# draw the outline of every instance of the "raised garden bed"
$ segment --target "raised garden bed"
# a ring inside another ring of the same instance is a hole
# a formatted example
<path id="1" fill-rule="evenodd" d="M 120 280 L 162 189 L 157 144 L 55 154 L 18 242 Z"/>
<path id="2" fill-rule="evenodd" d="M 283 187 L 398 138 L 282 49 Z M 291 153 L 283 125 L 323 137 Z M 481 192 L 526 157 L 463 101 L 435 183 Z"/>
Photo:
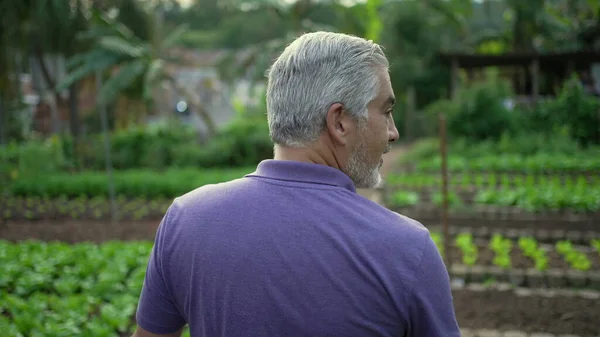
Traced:
<path id="1" fill-rule="evenodd" d="M 480 265 L 468 266 L 461 264 L 452 264 L 450 271 L 451 277 L 461 280 L 465 283 L 507 282 L 514 286 L 520 287 L 543 288 L 586 288 L 600 290 L 600 271 L 582 272 L 574 270 L 556 269 L 550 269 L 543 272 L 533 268 L 524 269 L 514 268 L 507 270 L 495 266 L 487 265 Z"/>
<path id="2" fill-rule="evenodd" d="M 571 334 L 584 337 L 597 337 L 600 333 L 600 325 L 597 320 L 600 315 L 600 300 L 596 293 L 591 293 L 595 296 L 583 296 L 571 291 L 560 292 L 552 290 L 516 290 L 509 287 L 482 286 L 468 287 L 457 287 L 453 290 L 454 304 L 459 325 L 463 328 L 471 330 L 486 329 L 484 330 L 518 331 L 526 333 L 544 333 L 552 335 L 538 335 L 543 337 L 565 334 Z M 499 336 L 486 334 L 481 337 Z M 516 337 L 524 337 L 521 335 L 509 335 Z"/>
<path id="3" fill-rule="evenodd" d="M 525 269 L 535 267 L 534 260 L 524 255 L 522 250 L 515 244 L 510 251 L 510 260 L 512 268 Z M 570 267 L 565 258 L 558 253 L 552 245 L 541 245 L 546 253 L 548 264 L 548 268 L 553 269 L 569 269 Z M 475 242 L 478 253 L 476 263 L 481 265 L 488 266 L 494 265 L 494 258 L 496 254 L 490 247 L 487 242 Z M 588 258 L 591 264 L 589 269 L 600 271 L 600 253 L 588 246 L 578 246 L 577 249 Z M 453 244 L 451 248 L 451 253 L 452 261 L 456 263 L 460 263 L 463 252 L 460 248 Z"/>
<path id="4" fill-rule="evenodd" d="M 453 237 L 461 233 L 470 233 L 476 238 L 489 239 L 495 234 L 499 234 L 505 237 L 515 240 L 521 237 L 534 237 L 539 243 L 548 243 L 553 244 L 561 240 L 568 240 L 576 244 L 582 244 L 587 245 L 591 240 L 600 239 L 600 232 L 596 231 L 588 231 L 566 230 L 561 229 L 555 230 L 519 228 L 498 228 L 481 226 L 475 227 L 459 226 L 449 226 L 449 234 Z M 426 227 L 432 232 L 443 232 L 443 225 L 434 225 L 428 224 Z"/>
<path id="5" fill-rule="evenodd" d="M 450 247 L 449 252 L 444 250 L 441 234 L 433 231 L 432 236 L 442 254 L 450 265 L 451 274 L 468 282 L 482 282 L 489 279 L 507 281 L 519 286 L 588 287 L 600 289 L 600 240 L 593 240 L 586 246 L 577 246 L 566 240 L 557 241 L 554 245 L 542 245 L 534 237 L 522 237 L 517 240 L 508 239 L 497 234 L 493 236 L 491 240 L 474 239 L 471 233 L 462 233 L 453 238 Z"/>
<path id="6" fill-rule="evenodd" d="M 569 213 L 551 212 L 537 214 L 527 212 L 513 208 L 511 211 L 495 207 L 483 206 L 479 207 L 475 206 L 473 208 L 460 210 L 450 209 L 449 216 L 449 222 L 451 226 L 477 228 L 485 227 L 490 228 L 495 228 L 499 230 L 515 229 L 544 230 L 574 230 L 582 232 L 599 230 L 597 215 L 592 217 L 588 216 Z M 439 207 L 432 205 L 422 205 L 417 207 L 396 208 L 390 207 L 394 211 L 417 220 L 424 224 L 425 226 L 439 224 L 442 215 Z"/>
<path id="7" fill-rule="evenodd" d="M 154 239 L 160 220 L 161 219 L 127 221 L 123 220 L 115 222 L 104 220 L 84 220 L 80 219 L 62 220 L 45 219 L 37 221 L 10 221 L 4 224 L 0 224 L 0 238 L 13 242 L 25 240 L 59 241 L 68 243 L 87 242 L 92 242 L 99 243 L 116 240 L 145 240 L 150 241 Z"/>
<path id="8" fill-rule="evenodd" d="M 579 213 L 566 210 L 562 211 L 552 211 L 530 212 L 514 207 L 506 207 L 482 205 L 470 205 L 459 207 L 450 207 L 449 211 L 452 216 L 456 218 L 474 219 L 478 218 L 511 220 L 524 221 L 549 221 L 551 220 L 565 222 L 591 222 L 600 220 L 600 213 Z M 437 205 L 424 203 L 419 206 L 392 208 L 404 214 L 410 214 L 416 217 L 422 217 L 433 213 L 440 216 L 441 208 Z"/>
<path id="9" fill-rule="evenodd" d="M 78 219 L 85 220 L 92 219 L 96 220 L 111 219 L 111 205 L 109 199 L 101 198 L 83 198 L 71 199 L 61 198 L 57 199 L 37 198 L 11 198 L 4 203 L 4 208 L 2 214 L 5 221 L 30 221 L 48 219 L 60 220 L 65 219 Z M 118 219 L 124 220 L 161 219 L 172 202 L 172 199 L 158 199 L 148 200 L 141 198 L 127 198 L 122 196 L 117 198 L 116 202 Z"/>

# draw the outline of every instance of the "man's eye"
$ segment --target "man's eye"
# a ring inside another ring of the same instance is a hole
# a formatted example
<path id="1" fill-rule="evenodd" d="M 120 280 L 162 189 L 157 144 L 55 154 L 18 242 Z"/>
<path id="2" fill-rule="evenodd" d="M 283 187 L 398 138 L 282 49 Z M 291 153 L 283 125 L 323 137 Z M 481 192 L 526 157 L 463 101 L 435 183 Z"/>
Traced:
<path id="1" fill-rule="evenodd" d="M 386 112 L 387 115 L 391 115 L 393 113 L 393 109 L 391 109 Z"/>

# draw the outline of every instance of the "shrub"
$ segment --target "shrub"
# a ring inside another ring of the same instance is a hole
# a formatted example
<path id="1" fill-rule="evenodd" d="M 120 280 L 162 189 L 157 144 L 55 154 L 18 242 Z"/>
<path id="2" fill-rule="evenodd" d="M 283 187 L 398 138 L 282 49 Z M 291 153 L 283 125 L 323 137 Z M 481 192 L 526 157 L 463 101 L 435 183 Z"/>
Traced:
<path id="1" fill-rule="evenodd" d="M 593 144 L 600 144 L 600 99 L 585 92 L 581 84 L 576 80 L 571 80 L 565 84 L 559 96 L 555 99 L 549 100 L 541 103 L 531 114 L 529 125 L 533 128 L 551 134 L 562 133 L 570 135 L 574 139 L 581 145 L 586 146 Z"/>
<path id="2" fill-rule="evenodd" d="M 224 167 L 257 165 L 261 160 L 271 158 L 273 153 L 273 145 L 269 137 L 268 126 L 264 117 L 256 117 L 248 115 L 239 117 L 217 134 L 214 139 L 205 144 L 199 143 L 195 130 L 184 126 L 138 127 L 110 134 L 110 145 L 113 168 L 120 170 L 143 168 L 163 170 L 169 167 Z M 60 138 L 56 137 L 43 141 L 36 140 L 8 146 L 0 147 L 0 157 L 7 158 L 10 167 L 17 167 L 28 172 L 53 172 L 81 166 L 76 161 L 73 151 L 72 140 L 68 135 Z M 104 135 L 98 134 L 81 140 L 78 151 L 81 164 L 85 169 L 100 170 L 105 169 L 104 146 Z"/>
<path id="3" fill-rule="evenodd" d="M 60 171 L 69 168 L 69 162 L 65 157 L 61 140 L 57 137 L 52 137 L 45 140 L 33 139 L 27 142 L 21 144 L 11 143 L 0 148 L 0 156 L 3 165 L 6 171 L 11 171 L 12 175 L 23 177 L 35 176 Z"/>
<path id="4" fill-rule="evenodd" d="M 515 114 L 507 108 L 504 103 L 506 98 L 510 97 L 510 90 L 508 84 L 502 81 L 496 80 L 485 82 L 477 83 L 458 91 L 456 100 L 448 105 L 448 121 L 447 119 L 448 130 L 451 136 L 459 137 L 463 137 L 474 140 L 498 139 L 506 132 L 513 132 L 515 129 Z"/>

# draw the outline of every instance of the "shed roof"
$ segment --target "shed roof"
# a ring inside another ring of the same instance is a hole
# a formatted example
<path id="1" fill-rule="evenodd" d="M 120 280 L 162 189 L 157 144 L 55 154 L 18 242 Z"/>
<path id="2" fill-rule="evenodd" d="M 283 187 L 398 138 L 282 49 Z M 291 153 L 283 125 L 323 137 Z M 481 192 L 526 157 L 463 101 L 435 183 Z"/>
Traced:
<path id="1" fill-rule="evenodd" d="M 450 65 L 453 58 L 457 61 L 459 68 L 478 68 L 494 66 L 529 66 L 534 60 L 538 60 L 541 68 L 549 68 L 566 66 L 568 62 L 573 62 L 577 68 L 597 62 L 600 62 L 600 51 L 592 50 L 580 50 L 578 51 L 570 51 L 541 53 L 537 52 L 529 53 L 524 53 L 484 54 L 450 53 L 442 52 L 438 53 L 438 58 L 443 64 Z"/>

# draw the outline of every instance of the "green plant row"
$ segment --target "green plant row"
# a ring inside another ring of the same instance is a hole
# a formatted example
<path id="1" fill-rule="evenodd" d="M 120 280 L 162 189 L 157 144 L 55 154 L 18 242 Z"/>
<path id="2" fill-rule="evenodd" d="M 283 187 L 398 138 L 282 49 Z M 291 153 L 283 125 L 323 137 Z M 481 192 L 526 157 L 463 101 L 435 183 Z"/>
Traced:
<path id="1" fill-rule="evenodd" d="M 418 192 L 412 191 L 401 190 L 392 193 L 388 202 L 390 207 L 394 208 L 409 207 L 415 206 L 422 202 L 422 197 Z M 451 208 L 464 206 L 464 204 L 456 192 L 449 191 L 448 196 L 448 203 Z M 439 207 L 443 205 L 443 197 L 442 193 L 438 191 L 433 193 L 432 200 L 433 204 Z"/>
<path id="2" fill-rule="evenodd" d="M 573 247 L 572 243 L 566 240 L 562 240 L 556 243 L 556 249 L 561 256 L 569 263 L 570 267 L 576 270 L 585 271 L 589 270 L 591 267 L 591 262 L 585 253 L 580 252 Z"/>
<path id="3" fill-rule="evenodd" d="M 522 252 L 524 256 L 529 258 L 534 261 L 535 269 L 542 271 L 548 270 L 548 258 L 546 252 L 533 237 L 521 237 L 518 241 L 518 245 Z M 600 250 L 598 253 L 600 254 Z"/>
<path id="4" fill-rule="evenodd" d="M 121 335 L 131 335 L 135 327 L 134 315 L 145 274 L 147 261 L 152 247 L 152 242 L 109 242 L 99 245 L 88 243 L 70 245 L 63 243 L 47 243 L 35 241 L 27 241 L 19 243 L 0 241 L 0 261 L 3 271 L 0 275 L 0 328 L 4 336 L 58 337 L 71 336 L 96 337 L 105 337 Z"/>
<path id="5" fill-rule="evenodd" d="M 574 172 L 589 171 L 596 172 L 600 171 L 600 156 L 586 156 L 558 154 L 549 155 L 547 154 L 538 154 L 529 156 L 512 154 L 505 155 L 501 154 L 490 154 L 474 158 L 470 158 L 458 155 L 449 155 L 447 164 L 449 171 L 483 171 L 506 172 L 527 172 L 531 173 L 540 172 Z M 436 156 L 432 158 L 420 160 L 414 166 L 416 171 L 439 171 L 441 166 L 441 156 Z"/>
<path id="6" fill-rule="evenodd" d="M 600 177 L 587 177 L 583 175 L 571 175 L 567 176 L 553 175 L 538 175 L 534 174 L 514 175 L 507 173 L 478 173 L 463 172 L 449 175 L 449 185 L 466 189 L 496 188 L 496 187 L 508 189 L 514 187 L 535 187 L 539 185 L 556 187 L 571 190 L 591 188 L 600 189 Z M 442 183 L 442 177 L 437 171 L 435 174 L 419 173 L 391 174 L 387 176 L 387 183 L 392 186 L 397 185 L 405 187 L 414 188 L 441 187 Z"/>
<path id="7" fill-rule="evenodd" d="M 489 242 L 489 248 L 494 254 L 492 262 L 495 266 L 499 267 L 504 270 L 508 270 L 512 268 L 512 260 L 511 255 L 514 249 L 519 249 L 522 255 L 530 259 L 534 265 L 534 268 L 540 271 L 545 271 L 550 268 L 547 250 L 541 247 L 534 237 L 521 237 L 517 240 L 515 246 L 511 239 L 506 238 L 499 234 L 494 234 Z M 576 249 L 570 241 L 562 240 L 555 244 L 556 251 L 560 254 L 571 269 L 581 271 L 588 271 L 592 268 L 592 263 L 589 256 L 581 251 Z M 479 249 L 471 233 L 461 233 L 455 237 L 453 243 L 461 252 L 461 263 L 467 266 L 473 266 L 477 263 L 480 256 Z M 432 237 L 441 254 L 444 255 L 443 243 L 443 239 L 441 234 L 437 232 L 431 232 Z M 600 256 L 600 240 L 592 240 L 590 243 L 597 255 Z"/>
<path id="8" fill-rule="evenodd" d="M 228 181 L 239 178 L 254 171 L 256 167 L 248 167 L 244 168 L 224 169 L 171 169 L 161 172 L 142 170 L 114 171 L 114 178 L 115 194 L 127 197 L 156 198 L 172 198 L 186 193 L 200 186 Z M 83 196 L 89 197 L 109 195 L 109 178 L 104 172 L 84 172 L 86 173 L 70 174 L 63 173 L 35 176 L 37 177 L 19 177 L 8 187 L 11 195 L 23 197 L 47 197 L 51 198 L 66 197 L 73 198 Z"/>
<path id="9" fill-rule="evenodd" d="M 478 204 L 482 204 L 504 206 L 516 206 L 527 211 L 534 212 L 545 210 L 552 210 L 552 211 L 569 209 L 578 212 L 596 212 L 600 211 L 600 189 L 581 189 L 571 190 L 549 186 L 540 186 L 538 187 L 526 187 L 507 190 L 484 190 L 477 193 L 474 201 Z"/>
<path id="10" fill-rule="evenodd" d="M 475 194 L 473 203 L 483 205 L 491 205 L 505 207 L 514 206 L 529 212 L 568 210 L 585 213 L 591 213 L 600 211 L 600 189 L 589 189 L 589 188 L 570 190 L 559 188 L 555 188 L 551 187 L 528 187 L 509 189 L 492 189 L 479 191 Z M 412 191 L 400 190 L 392 193 L 389 200 L 389 207 L 409 207 L 418 205 L 422 199 L 421 195 L 417 192 Z M 465 202 L 461 198 L 459 194 L 453 191 L 449 191 L 448 199 L 450 207 L 454 208 L 464 206 Z M 437 206 L 442 206 L 442 195 L 439 191 L 433 193 L 432 198 L 433 204 Z"/>

